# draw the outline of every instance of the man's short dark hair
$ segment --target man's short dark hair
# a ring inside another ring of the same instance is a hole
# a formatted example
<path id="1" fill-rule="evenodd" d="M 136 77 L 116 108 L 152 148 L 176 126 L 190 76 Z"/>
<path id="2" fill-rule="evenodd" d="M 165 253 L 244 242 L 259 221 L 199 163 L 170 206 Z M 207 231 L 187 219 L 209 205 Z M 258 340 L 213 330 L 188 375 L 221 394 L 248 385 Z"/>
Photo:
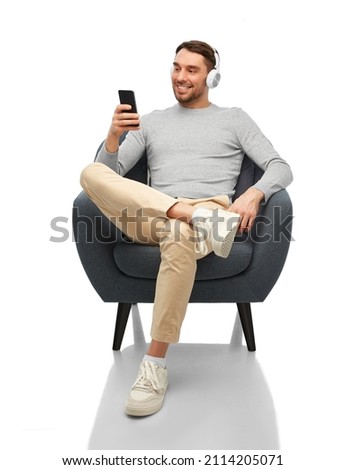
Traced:
<path id="1" fill-rule="evenodd" d="M 182 43 L 178 46 L 176 50 L 176 54 L 182 49 L 187 49 L 188 51 L 200 54 L 206 59 L 207 66 L 209 71 L 215 68 L 216 62 L 214 49 L 208 44 L 202 41 L 194 40 L 186 41 Z"/>

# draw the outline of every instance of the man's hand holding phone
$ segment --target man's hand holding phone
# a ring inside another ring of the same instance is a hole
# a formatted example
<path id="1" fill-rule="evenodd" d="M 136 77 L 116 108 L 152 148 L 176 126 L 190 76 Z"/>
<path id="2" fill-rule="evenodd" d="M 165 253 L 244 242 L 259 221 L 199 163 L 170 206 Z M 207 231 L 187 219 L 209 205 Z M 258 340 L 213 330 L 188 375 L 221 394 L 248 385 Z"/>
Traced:
<path id="1" fill-rule="evenodd" d="M 125 132 L 131 130 L 138 130 L 140 121 L 139 120 L 139 114 L 132 111 L 132 106 L 129 104 L 119 104 L 116 108 L 113 117 L 111 127 L 113 133 L 119 137 Z"/>
<path id="2" fill-rule="evenodd" d="M 119 96 L 121 104 L 116 107 L 106 141 L 106 148 L 108 152 L 113 153 L 117 151 L 119 147 L 119 140 L 123 132 L 140 130 L 140 121 L 135 101 L 134 92 L 127 90 L 119 90 Z"/>

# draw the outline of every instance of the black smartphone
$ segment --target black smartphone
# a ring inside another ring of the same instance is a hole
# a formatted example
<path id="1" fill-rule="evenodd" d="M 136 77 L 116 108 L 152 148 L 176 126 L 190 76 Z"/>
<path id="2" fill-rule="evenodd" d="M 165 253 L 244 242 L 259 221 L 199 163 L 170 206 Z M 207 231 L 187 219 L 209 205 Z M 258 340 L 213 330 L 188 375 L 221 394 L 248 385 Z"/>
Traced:
<path id="1" fill-rule="evenodd" d="M 138 113 L 137 108 L 134 91 L 130 90 L 118 90 L 119 97 L 121 105 L 122 104 L 128 104 L 132 106 L 131 110 L 125 112 L 134 113 Z M 139 125 L 134 125 L 137 126 Z"/>

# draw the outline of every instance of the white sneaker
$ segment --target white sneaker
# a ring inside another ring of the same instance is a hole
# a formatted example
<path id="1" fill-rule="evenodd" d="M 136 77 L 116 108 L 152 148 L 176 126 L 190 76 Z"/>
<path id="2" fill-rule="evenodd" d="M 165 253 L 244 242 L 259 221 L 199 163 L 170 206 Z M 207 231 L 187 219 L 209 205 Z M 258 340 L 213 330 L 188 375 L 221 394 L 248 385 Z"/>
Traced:
<path id="1" fill-rule="evenodd" d="M 209 247 L 216 255 L 225 258 L 229 255 L 240 223 L 241 217 L 239 214 L 219 209 L 212 210 L 201 208 L 196 210 L 192 221 L 197 233 L 196 248 L 195 247 L 196 252 L 206 256 Z"/>
<path id="2" fill-rule="evenodd" d="M 126 414 L 134 416 L 145 416 L 150 415 L 158 411 L 162 407 L 168 384 L 168 376 L 167 369 L 160 366 L 151 361 L 142 361 L 136 380 L 130 392 L 126 405 Z"/>

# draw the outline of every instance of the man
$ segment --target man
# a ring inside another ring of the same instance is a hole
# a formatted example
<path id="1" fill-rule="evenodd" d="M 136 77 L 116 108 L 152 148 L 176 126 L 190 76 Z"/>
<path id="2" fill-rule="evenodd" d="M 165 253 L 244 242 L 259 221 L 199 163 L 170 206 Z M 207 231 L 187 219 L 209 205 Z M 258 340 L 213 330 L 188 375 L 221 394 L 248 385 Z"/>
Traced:
<path id="1" fill-rule="evenodd" d="M 272 194 L 290 184 L 292 177 L 290 167 L 278 154 L 251 118 L 241 108 L 221 108 L 209 102 L 209 88 L 216 86 L 220 78 L 218 53 L 206 43 L 199 41 L 188 41 L 177 47 L 171 74 L 173 90 L 177 103 L 168 109 L 153 112 L 139 118 L 138 114 L 130 113 L 130 105 L 117 105 L 107 137 L 94 163 L 84 169 L 81 176 L 82 187 L 104 214 L 135 242 L 160 245 L 161 261 L 156 286 L 151 333 L 152 340 L 140 366 L 139 372 L 126 403 L 126 411 L 129 415 L 144 416 L 154 413 L 161 408 L 167 388 L 166 354 L 170 343 L 177 342 L 195 278 L 197 260 L 212 252 L 225 258 L 229 255 L 236 232 L 248 231 L 252 227 L 261 202 L 266 202 Z M 244 153 L 264 170 L 263 177 L 232 204 L 232 200 Z M 147 151 L 151 187 L 122 177 L 139 159 Z M 125 131 L 129 131 L 121 146 L 119 140 Z"/>

